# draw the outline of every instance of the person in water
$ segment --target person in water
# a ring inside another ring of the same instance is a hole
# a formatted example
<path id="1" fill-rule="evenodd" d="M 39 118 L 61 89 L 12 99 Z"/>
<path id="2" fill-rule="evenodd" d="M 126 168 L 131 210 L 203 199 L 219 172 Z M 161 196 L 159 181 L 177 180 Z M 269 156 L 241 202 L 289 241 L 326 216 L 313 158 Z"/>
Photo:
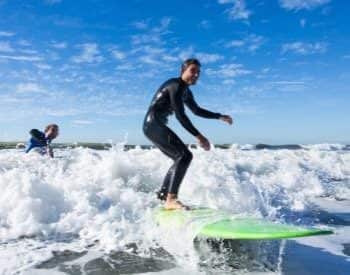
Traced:
<path id="1" fill-rule="evenodd" d="M 25 152 L 27 153 L 33 150 L 43 155 L 47 154 L 51 157 L 53 158 L 54 156 L 53 151 L 51 145 L 51 141 L 57 137 L 59 133 L 59 129 L 58 125 L 54 124 L 50 124 L 46 127 L 44 132 L 42 132 L 36 129 L 32 129 L 29 133 L 30 133 L 31 137 L 28 142 L 27 145 Z"/>
<path id="2" fill-rule="evenodd" d="M 229 115 L 225 115 L 209 111 L 202 108 L 197 104 L 189 87 L 191 85 L 195 85 L 199 77 L 201 64 L 198 60 L 194 59 L 188 59 L 182 64 L 180 77 L 170 79 L 163 83 L 155 93 L 145 117 L 143 127 L 143 131 L 147 138 L 166 155 L 172 159 L 174 163 L 168 171 L 164 179 L 162 187 L 157 193 L 159 199 L 166 202 L 164 206 L 167 209 L 188 209 L 177 198 L 180 185 L 191 162 L 193 155 L 182 141 L 171 129 L 167 127 L 167 117 L 174 112 L 177 119 L 186 130 L 196 137 L 200 146 L 206 150 L 210 150 L 210 144 L 207 138 L 202 135 L 193 125 L 185 112 L 184 104 L 196 115 L 206 118 L 213 119 L 219 119 L 232 125 L 232 119 Z"/>

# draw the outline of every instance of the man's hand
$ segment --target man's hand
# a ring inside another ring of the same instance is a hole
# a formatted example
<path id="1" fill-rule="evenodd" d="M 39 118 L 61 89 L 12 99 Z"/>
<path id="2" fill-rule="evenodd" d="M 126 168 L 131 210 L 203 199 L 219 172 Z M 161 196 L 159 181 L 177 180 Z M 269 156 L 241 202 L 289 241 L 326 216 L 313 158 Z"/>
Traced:
<path id="1" fill-rule="evenodd" d="M 205 150 L 207 151 L 210 150 L 210 144 L 207 138 L 200 134 L 201 135 L 196 136 L 198 140 L 199 145 Z"/>
<path id="2" fill-rule="evenodd" d="M 232 125 L 233 121 L 232 117 L 228 115 L 223 115 L 220 117 L 220 121 L 221 120 L 229 124 L 230 125 Z"/>

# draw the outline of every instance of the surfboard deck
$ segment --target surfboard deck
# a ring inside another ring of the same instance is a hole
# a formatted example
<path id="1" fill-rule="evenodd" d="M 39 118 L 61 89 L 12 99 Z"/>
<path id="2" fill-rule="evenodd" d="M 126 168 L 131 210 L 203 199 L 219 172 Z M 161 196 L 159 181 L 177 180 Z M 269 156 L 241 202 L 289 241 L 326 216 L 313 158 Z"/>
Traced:
<path id="1" fill-rule="evenodd" d="M 160 208 L 155 211 L 155 218 L 159 226 L 184 227 L 192 229 L 197 237 L 225 239 L 248 240 L 260 240 L 293 238 L 320 235 L 333 234 L 331 230 L 290 225 L 252 217 L 236 217 L 223 211 L 207 208 L 199 208 L 188 210 L 167 210 Z"/>

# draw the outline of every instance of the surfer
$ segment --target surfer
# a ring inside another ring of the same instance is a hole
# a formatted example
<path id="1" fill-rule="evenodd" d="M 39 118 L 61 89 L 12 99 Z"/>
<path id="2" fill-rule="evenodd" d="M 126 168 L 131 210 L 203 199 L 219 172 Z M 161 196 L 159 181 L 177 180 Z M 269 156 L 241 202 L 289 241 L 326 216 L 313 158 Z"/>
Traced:
<path id="1" fill-rule="evenodd" d="M 25 152 L 27 153 L 31 151 L 32 150 L 37 152 L 43 155 L 47 154 L 51 157 L 53 158 L 54 156 L 53 151 L 51 145 L 51 141 L 57 137 L 59 133 L 59 129 L 58 125 L 54 124 L 50 124 L 45 127 L 44 133 L 36 129 L 32 129 L 29 133 L 30 133 L 31 137 L 28 142 L 27 145 Z"/>
<path id="2" fill-rule="evenodd" d="M 206 150 L 210 150 L 210 144 L 207 138 L 200 133 L 193 125 L 185 113 L 184 104 L 191 109 L 194 114 L 205 118 L 214 119 L 219 119 L 232 125 L 232 119 L 229 115 L 225 115 L 209 111 L 202 108 L 197 104 L 189 87 L 191 85 L 195 85 L 199 77 L 201 64 L 197 59 L 192 58 L 184 61 L 181 67 L 181 72 L 180 77 L 170 79 L 163 83 L 155 93 L 145 117 L 143 127 L 144 134 L 151 140 L 153 144 L 174 161 L 174 163 L 168 171 L 164 179 L 162 187 L 157 193 L 158 198 L 165 202 L 165 209 L 177 209 L 188 208 L 177 199 L 179 188 L 192 159 L 193 155 L 182 141 L 171 129 L 167 127 L 167 117 L 173 113 L 184 128 L 194 136 L 195 136 L 200 146 Z"/>

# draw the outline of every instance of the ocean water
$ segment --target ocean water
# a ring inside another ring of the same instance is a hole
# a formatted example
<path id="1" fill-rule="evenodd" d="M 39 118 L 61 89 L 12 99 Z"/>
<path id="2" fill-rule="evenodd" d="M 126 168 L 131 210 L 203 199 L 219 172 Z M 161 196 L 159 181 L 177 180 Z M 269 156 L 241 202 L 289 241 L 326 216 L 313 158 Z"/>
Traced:
<path id="1" fill-rule="evenodd" d="M 121 143 L 106 150 L 95 150 L 87 148 L 63 148 L 55 150 L 56 158 L 52 159 L 36 154 L 25 154 L 19 149 L 0 149 L 0 274 L 105 274 L 314 274 L 349 274 L 350 268 L 350 151 L 348 146 L 333 144 L 286 146 L 231 145 L 228 149 L 213 148 L 210 152 L 192 148 L 194 158 L 181 187 L 180 198 L 185 203 L 219 209 L 241 216 L 248 215 L 301 225 L 322 227 L 333 229 L 336 234 L 280 241 L 226 241 L 199 239 L 186 228 L 165 230 L 155 223 L 153 212 L 160 204 L 153 193 L 160 187 L 163 178 L 171 163 L 159 150 L 135 148 L 126 151 Z"/>

